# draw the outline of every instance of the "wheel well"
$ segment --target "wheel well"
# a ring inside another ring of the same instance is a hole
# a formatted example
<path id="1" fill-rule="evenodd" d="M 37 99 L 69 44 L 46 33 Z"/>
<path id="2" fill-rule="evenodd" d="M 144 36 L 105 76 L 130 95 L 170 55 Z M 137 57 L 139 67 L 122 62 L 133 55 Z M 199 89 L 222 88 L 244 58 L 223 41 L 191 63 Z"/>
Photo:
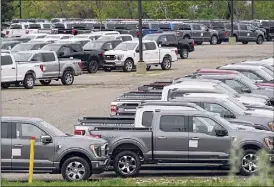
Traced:
<path id="1" fill-rule="evenodd" d="M 137 146 L 133 144 L 129 143 L 125 144 L 123 144 L 116 147 L 113 151 L 111 157 L 111 159 L 114 159 L 121 151 L 126 150 L 132 151 L 136 153 L 137 155 L 142 156 L 143 156 L 143 154 L 140 148 Z"/>
<path id="2" fill-rule="evenodd" d="M 171 61 L 171 56 L 168 54 L 167 54 L 163 57 L 165 58 L 169 58 Z"/>
<path id="3" fill-rule="evenodd" d="M 30 70 L 26 72 L 28 73 L 24 74 L 26 75 L 24 76 L 29 75 L 35 76 L 33 77 L 36 78 L 36 75 L 34 71 Z"/>
<path id="4" fill-rule="evenodd" d="M 215 34 L 214 33 L 211 37 L 215 36 L 217 38 L 219 37 Z"/>
<path id="5" fill-rule="evenodd" d="M 187 34 L 183 37 L 185 38 L 186 37 L 190 38 L 192 37 L 188 34 Z"/>
<path id="6" fill-rule="evenodd" d="M 134 62 L 133 58 L 130 57 L 126 58 L 125 62 L 127 60 L 131 60 L 134 64 Z"/>
<path id="7" fill-rule="evenodd" d="M 82 158 L 85 159 L 90 166 L 91 167 L 90 159 L 84 154 L 80 152 L 70 152 L 63 156 L 60 162 L 59 167 L 61 169 L 63 164 L 65 161 L 66 160 L 69 158 L 77 156 Z"/>
<path id="8" fill-rule="evenodd" d="M 89 60 L 90 61 L 94 60 L 95 61 L 99 63 L 99 61 L 98 57 L 92 56 L 91 56 Z"/>
<path id="9" fill-rule="evenodd" d="M 245 150 L 251 149 L 252 150 L 258 150 L 262 148 L 258 146 L 253 144 L 247 144 L 243 146 L 242 149 Z"/>
<path id="10" fill-rule="evenodd" d="M 260 35 L 257 36 L 260 37 L 264 38 L 264 36 L 260 34 Z"/>
<path id="11" fill-rule="evenodd" d="M 68 67 L 64 70 L 63 74 L 67 71 L 71 71 L 74 75 L 74 69 L 72 67 Z"/>

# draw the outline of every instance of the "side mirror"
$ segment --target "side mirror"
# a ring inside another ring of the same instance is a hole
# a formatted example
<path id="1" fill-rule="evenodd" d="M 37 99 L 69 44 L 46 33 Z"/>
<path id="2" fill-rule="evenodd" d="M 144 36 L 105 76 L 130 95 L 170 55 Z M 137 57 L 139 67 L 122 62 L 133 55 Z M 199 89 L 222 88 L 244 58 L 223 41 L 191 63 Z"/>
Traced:
<path id="1" fill-rule="evenodd" d="M 108 51 L 108 49 L 107 48 L 103 48 L 104 51 Z"/>
<path id="2" fill-rule="evenodd" d="M 45 135 L 47 136 L 41 136 L 41 141 L 43 144 L 47 144 L 52 142 L 52 140 L 51 136 Z"/>
<path id="3" fill-rule="evenodd" d="M 227 136 L 228 135 L 228 131 L 225 129 L 215 129 L 216 136 L 223 137 L 223 136 Z"/>
<path id="4" fill-rule="evenodd" d="M 161 45 L 163 42 L 162 41 L 158 41 L 158 45 Z"/>
<path id="5" fill-rule="evenodd" d="M 31 59 L 31 61 L 39 61 L 36 59 Z"/>
<path id="6" fill-rule="evenodd" d="M 59 52 L 59 56 L 62 57 L 60 56 L 64 56 L 64 52 Z"/>
<path id="7" fill-rule="evenodd" d="M 265 81 L 261 80 L 255 80 L 256 83 L 263 83 Z"/>
<path id="8" fill-rule="evenodd" d="M 244 93 L 251 93 L 251 90 L 248 88 L 241 88 L 241 91 Z"/>
<path id="9" fill-rule="evenodd" d="M 236 117 L 236 116 L 230 113 L 226 114 L 224 114 L 223 117 L 226 118 L 231 118 L 235 119 Z"/>
<path id="10" fill-rule="evenodd" d="M 136 53 L 139 53 L 140 52 L 139 49 L 136 49 Z"/>

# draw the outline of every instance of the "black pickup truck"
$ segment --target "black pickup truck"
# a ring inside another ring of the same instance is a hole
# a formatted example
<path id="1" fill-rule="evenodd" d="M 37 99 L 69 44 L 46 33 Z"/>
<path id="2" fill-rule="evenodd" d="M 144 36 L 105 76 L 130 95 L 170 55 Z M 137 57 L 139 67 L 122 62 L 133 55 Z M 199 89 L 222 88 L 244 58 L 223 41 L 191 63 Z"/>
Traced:
<path id="1" fill-rule="evenodd" d="M 60 43 L 62 44 L 57 43 L 45 45 L 41 50 L 46 50 L 55 51 L 58 56 L 58 58 L 74 58 L 79 59 L 83 62 L 82 67 L 81 67 L 83 71 L 87 71 L 90 73 L 96 73 L 98 70 L 101 63 L 103 62 L 104 58 L 103 53 L 99 51 L 84 51 L 84 50 L 81 43 L 71 43 L 67 42 L 69 43 Z"/>
<path id="2" fill-rule="evenodd" d="M 53 25 L 53 29 L 51 29 L 52 34 L 73 34 L 75 35 L 80 34 L 91 33 L 91 29 L 86 28 L 86 25 L 84 24 L 79 24 L 81 23 L 75 24 L 67 24 L 67 26 L 64 26 L 66 25 L 61 23 L 57 23 Z"/>
<path id="3" fill-rule="evenodd" d="M 130 34 L 134 37 L 136 37 L 136 32 L 137 24 L 135 23 L 130 23 L 126 24 L 116 24 L 113 30 L 116 31 L 117 31 L 121 34 Z"/>
<path id="4" fill-rule="evenodd" d="M 260 25 L 261 23 L 260 27 L 264 28 L 266 30 L 265 37 L 267 41 L 272 41 L 272 40 L 274 37 L 274 20 L 264 20 L 266 21 L 261 21 Z"/>
<path id="5" fill-rule="evenodd" d="M 182 59 L 187 59 L 189 55 L 189 52 L 193 52 L 195 49 L 194 44 L 194 40 L 190 39 L 186 39 L 180 38 L 177 37 L 175 32 L 166 32 L 162 33 L 148 34 L 143 37 L 143 40 L 152 40 L 157 42 L 157 44 L 162 46 L 163 47 L 175 47 L 178 49 L 178 53 Z"/>

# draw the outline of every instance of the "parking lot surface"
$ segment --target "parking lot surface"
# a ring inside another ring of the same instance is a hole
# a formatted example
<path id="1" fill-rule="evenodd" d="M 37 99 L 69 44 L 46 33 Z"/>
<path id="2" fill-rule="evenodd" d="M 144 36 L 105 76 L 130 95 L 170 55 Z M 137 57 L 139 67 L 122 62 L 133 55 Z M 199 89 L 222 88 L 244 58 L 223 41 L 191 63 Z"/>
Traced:
<path id="1" fill-rule="evenodd" d="M 85 116 L 108 116 L 110 112 L 110 102 L 123 93 L 127 91 L 138 89 L 137 87 L 147 83 L 160 80 L 165 81 L 190 73 L 200 68 L 215 68 L 218 66 L 233 62 L 237 62 L 245 60 L 259 59 L 273 57 L 274 53 L 273 42 L 268 42 L 261 45 L 257 45 L 253 43 L 246 45 L 239 44 L 235 45 L 231 45 L 225 44 L 212 46 L 207 44 L 195 47 L 195 51 L 191 53 L 189 59 L 180 60 L 173 64 L 172 69 L 168 71 L 163 71 L 158 67 L 152 67 L 151 71 L 148 71 L 146 75 L 136 75 L 136 72 L 126 73 L 117 71 L 111 72 L 106 72 L 100 71 L 95 74 L 85 74 L 75 78 L 75 83 L 71 86 L 64 86 L 59 82 L 53 81 L 50 86 L 43 86 L 38 83 L 34 89 L 28 90 L 21 88 L 10 88 L 6 90 L 2 90 L 2 116 L 20 116 L 37 117 L 41 118 L 67 133 L 73 133 L 73 125 L 77 123 L 78 117 Z M 27 180 L 27 174 L 4 174 L 3 177 L 11 180 L 18 179 Z M 61 175 L 35 175 L 33 179 L 61 179 Z M 141 172 L 146 174 L 142 174 L 141 177 L 158 177 L 157 171 L 155 175 L 148 170 Z M 173 175 L 171 171 L 166 171 L 172 176 L 186 176 L 186 171 L 177 171 Z M 211 172 L 206 170 L 198 171 L 194 170 L 189 173 L 195 173 L 193 176 L 200 176 L 199 172 L 203 174 Z M 116 175 L 112 172 L 107 172 L 99 177 L 112 177 Z M 226 172 L 220 172 L 214 171 L 217 175 L 226 176 Z M 160 177 L 164 173 L 162 169 L 159 175 Z M 187 176 L 192 176 L 192 174 L 188 174 Z"/>

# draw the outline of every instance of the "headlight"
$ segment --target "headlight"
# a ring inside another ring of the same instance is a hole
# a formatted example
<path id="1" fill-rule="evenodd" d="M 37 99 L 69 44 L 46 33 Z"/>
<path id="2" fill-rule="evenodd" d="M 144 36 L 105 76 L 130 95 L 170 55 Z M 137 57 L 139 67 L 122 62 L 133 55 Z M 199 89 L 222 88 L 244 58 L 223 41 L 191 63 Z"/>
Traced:
<path id="1" fill-rule="evenodd" d="M 117 60 L 122 60 L 124 56 L 125 55 L 117 55 Z"/>
<path id="2" fill-rule="evenodd" d="M 271 130 L 274 131 L 274 122 L 269 122 L 268 125 Z"/>
<path id="3" fill-rule="evenodd" d="M 265 138 L 264 141 L 267 146 L 269 149 L 273 149 L 273 138 Z"/>

